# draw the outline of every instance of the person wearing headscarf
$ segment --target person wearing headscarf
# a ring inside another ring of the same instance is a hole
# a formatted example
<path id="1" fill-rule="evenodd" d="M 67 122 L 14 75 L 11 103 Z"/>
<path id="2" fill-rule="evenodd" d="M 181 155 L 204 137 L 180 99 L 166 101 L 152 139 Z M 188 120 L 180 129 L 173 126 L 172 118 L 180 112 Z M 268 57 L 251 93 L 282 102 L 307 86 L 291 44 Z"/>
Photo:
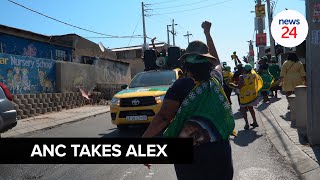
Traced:
<path id="1" fill-rule="evenodd" d="M 224 92 L 222 83 L 223 83 L 222 69 L 210 32 L 211 23 L 206 21 L 202 25 L 207 41 L 207 45 L 200 41 L 194 41 L 189 44 L 184 55 L 180 58 L 186 78 L 178 79 L 169 89 L 165 97 L 160 111 L 155 115 L 153 120 L 144 134 L 142 138 L 148 138 L 156 136 L 165 129 L 164 136 L 170 138 L 176 137 L 183 138 L 192 138 L 194 145 L 194 160 L 193 164 L 175 164 L 174 166 L 178 180 L 192 180 L 196 179 L 207 180 L 215 179 L 228 180 L 232 180 L 233 176 L 233 168 L 231 148 L 229 138 L 233 133 L 235 124 L 231 107 Z M 146 166 L 151 167 L 148 163 Z"/>
<path id="2" fill-rule="evenodd" d="M 249 129 L 249 123 L 248 120 L 247 115 L 247 111 L 249 111 L 250 112 L 253 119 L 253 123 L 250 124 L 251 126 L 255 127 L 259 127 L 259 126 L 256 120 L 255 112 L 253 107 L 258 105 L 258 94 L 261 89 L 263 85 L 263 82 L 261 77 L 254 71 L 252 66 L 250 64 L 246 64 L 243 69 L 243 73 L 240 77 L 238 87 L 240 91 L 239 95 L 240 97 L 240 110 L 246 123 L 244 127 L 245 130 Z"/>

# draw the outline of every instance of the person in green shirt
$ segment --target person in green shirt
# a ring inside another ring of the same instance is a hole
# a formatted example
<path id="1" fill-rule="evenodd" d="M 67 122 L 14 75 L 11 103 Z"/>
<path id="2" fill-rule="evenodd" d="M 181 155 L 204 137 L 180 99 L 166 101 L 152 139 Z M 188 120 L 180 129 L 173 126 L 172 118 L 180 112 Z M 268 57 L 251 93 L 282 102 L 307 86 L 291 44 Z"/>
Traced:
<path id="1" fill-rule="evenodd" d="M 271 91 L 271 96 L 275 97 L 276 99 L 277 97 L 277 91 L 281 89 L 280 82 L 280 74 L 281 70 L 277 63 L 277 60 L 274 58 L 272 58 L 271 62 L 268 69 L 269 69 L 270 74 L 273 76 L 274 80 L 274 82 L 272 83 L 270 91 Z"/>

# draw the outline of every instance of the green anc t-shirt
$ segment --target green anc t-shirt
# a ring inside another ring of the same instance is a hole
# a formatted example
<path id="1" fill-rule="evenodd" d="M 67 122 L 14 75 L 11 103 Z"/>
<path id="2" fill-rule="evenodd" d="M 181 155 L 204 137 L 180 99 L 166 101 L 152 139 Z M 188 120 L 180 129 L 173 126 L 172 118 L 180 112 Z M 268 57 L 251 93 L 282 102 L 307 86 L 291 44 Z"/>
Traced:
<path id="1" fill-rule="evenodd" d="M 269 67 L 269 71 L 270 73 L 274 78 L 276 80 L 280 79 L 280 74 L 281 70 L 279 66 L 276 64 L 270 64 Z"/>

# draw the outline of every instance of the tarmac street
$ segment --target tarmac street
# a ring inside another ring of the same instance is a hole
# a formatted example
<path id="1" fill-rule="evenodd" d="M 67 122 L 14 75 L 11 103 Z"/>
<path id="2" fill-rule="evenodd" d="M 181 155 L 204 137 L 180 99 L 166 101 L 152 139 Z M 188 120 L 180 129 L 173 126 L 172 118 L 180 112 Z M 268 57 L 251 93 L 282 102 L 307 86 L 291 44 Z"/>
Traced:
<path id="1" fill-rule="evenodd" d="M 232 106 L 236 121 L 236 127 L 238 131 L 238 137 L 232 137 L 231 140 L 233 155 L 234 169 L 235 171 L 234 178 L 236 180 L 295 180 L 300 179 L 292 167 L 287 162 L 277 151 L 266 137 L 266 133 L 259 116 L 257 116 L 260 127 L 254 129 L 244 130 L 244 121 L 238 111 L 239 107 L 237 101 L 236 96 L 232 96 Z M 84 179 L 109 179 L 111 180 L 118 179 L 122 180 L 127 179 L 134 179 L 139 180 L 144 179 L 165 180 L 172 180 L 176 179 L 175 173 L 173 165 L 153 165 L 150 171 L 145 166 L 138 164 L 126 164 L 122 165 L 116 164 L 60 164 L 52 165 L 48 164 L 44 165 L 30 164 L 26 165 L 18 164 L 11 164 L 9 165 L 0 165 L 0 179 Z M 106 113 L 94 116 L 78 121 L 56 126 L 50 129 L 41 130 L 20 135 L 17 137 L 94 137 L 103 138 L 126 137 L 140 137 L 143 133 L 146 127 L 142 126 L 133 127 L 124 132 L 117 130 L 115 126 L 111 124 L 110 113 Z M 251 117 L 248 113 L 249 121 L 252 121 Z"/>

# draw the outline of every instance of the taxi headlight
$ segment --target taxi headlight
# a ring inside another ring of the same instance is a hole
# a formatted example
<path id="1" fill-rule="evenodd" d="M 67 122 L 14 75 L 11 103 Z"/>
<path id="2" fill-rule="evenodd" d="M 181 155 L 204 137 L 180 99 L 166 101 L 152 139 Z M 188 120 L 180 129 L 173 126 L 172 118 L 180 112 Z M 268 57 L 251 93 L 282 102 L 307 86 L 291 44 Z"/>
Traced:
<path id="1" fill-rule="evenodd" d="M 111 105 L 116 106 L 120 106 L 120 99 L 113 97 L 111 101 Z"/>
<path id="2" fill-rule="evenodd" d="M 155 97 L 156 102 L 157 104 L 161 104 L 163 102 L 165 95 L 163 95 L 161 96 Z"/>

